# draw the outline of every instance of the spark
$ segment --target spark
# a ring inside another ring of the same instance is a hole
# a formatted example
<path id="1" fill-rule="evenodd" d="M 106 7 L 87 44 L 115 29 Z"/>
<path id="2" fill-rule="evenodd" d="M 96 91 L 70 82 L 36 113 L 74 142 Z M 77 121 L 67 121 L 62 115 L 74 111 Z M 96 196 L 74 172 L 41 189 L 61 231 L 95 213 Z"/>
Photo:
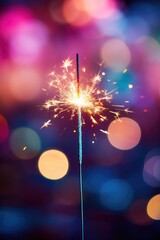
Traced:
<path id="1" fill-rule="evenodd" d="M 86 68 L 84 66 L 82 69 L 82 72 L 86 72 Z"/>
<path id="2" fill-rule="evenodd" d="M 40 129 L 44 128 L 45 127 L 49 127 L 47 126 L 51 125 L 51 120 L 48 120 L 48 121 L 44 123 Z"/>
<path id="3" fill-rule="evenodd" d="M 49 72 L 49 76 L 54 76 L 54 72 L 53 70 L 50 74 Z"/>
<path id="4" fill-rule="evenodd" d="M 72 60 L 70 60 L 70 58 L 65 59 L 67 60 L 62 61 L 63 63 L 62 68 L 64 68 L 68 73 L 68 68 L 72 66 Z"/>
<path id="5" fill-rule="evenodd" d="M 100 130 L 101 132 L 108 135 L 110 133 L 108 131 L 101 129 Z"/>
<path id="6" fill-rule="evenodd" d="M 127 73 L 125 72 L 129 71 L 125 68 L 123 71 L 123 73 Z"/>
<path id="7" fill-rule="evenodd" d="M 23 150 L 24 152 L 27 148 L 25 145 L 23 148 Z"/>
<path id="8" fill-rule="evenodd" d="M 113 105 L 119 107 L 123 108 L 125 109 L 117 109 L 117 110 L 122 111 L 128 113 L 132 113 L 134 112 L 129 109 L 130 108 L 124 108 L 124 107 L 124 105 Z M 120 114 L 119 112 L 115 113 L 115 116 L 116 114 L 118 118 L 118 114 L 119 116 Z"/>
<path id="9" fill-rule="evenodd" d="M 123 110 L 127 113 L 132 113 L 134 112 L 128 109 L 130 108 L 127 108 Z"/>
<path id="10" fill-rule="evenodd" d="M 132 89 L 133 87 L 132 83 L 131 85 L 130 83 L 128 86 L 129 89 Z"/>
<path id="11" fill-rule="evenodd" d="M 119 112 L 111 111 L 110 112 L 114 114 L 116 119 L 119 119 L 120 113 Z"/>
<path id="12" fill-rule="evenodd" d="M 62 65 L 60 69 L 54 71 L 54 73 L 50 74 L 51 79 L 49 85 L 52 96 L 50 99 L 46 100 L 42 107 L 47 110 L 51 110 L 52 116 L 54 118 L 64 118 L 66 114 L 70 114 L 70 120 L 77 116 L 78 112 L 78 108 L 80 107 L 82 115 L 82 125 L 86 124 L 86 122 L 90 121 L 90 126 L 92 127 L 106 121 L 108 117 L 108 114 L 113 114 L 116 119 L 118 119 L 120 114 L 119 111 L 120 110 L 116 111 L 114 106 L 124 108 L 126 107 L 122 105 L 112 105 L 113 94 L 116 94 L 117 87 L 109 92 L 107 89 L 101 89 L 99 84 L 103 81 L 109 81 L 103 73 L 99 71 L 97 74 L 92 75 L 86 71 L 86 67 L 81 68 L 81 83 L 79 87 L 79 94 L 77 94 L 77 81 L 76 70 L 72 64 L 73 61 L 68 58 L 66 60 L 62 61 Z M 46 121 L 41 128 L 47 127 L 52 124 L 50 124 L 51 120 Z M 128 110 L 122 110 L 128 112 Z M 112 108 L 115 110 L 113 112 Z M 47 92 L 47 96 L 49 95 Z"/>
<path id="13" fill-rule="evenodd" d="M 124 105 L 111 105 L 115 107 L 119 107 L 124 108 Z"/>

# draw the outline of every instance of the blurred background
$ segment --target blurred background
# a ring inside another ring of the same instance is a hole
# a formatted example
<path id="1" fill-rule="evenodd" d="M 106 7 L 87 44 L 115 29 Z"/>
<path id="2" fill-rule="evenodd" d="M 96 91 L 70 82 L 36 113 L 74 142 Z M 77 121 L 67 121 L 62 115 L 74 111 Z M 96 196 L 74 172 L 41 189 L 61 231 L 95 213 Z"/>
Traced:
<path id="1" fill-rule="evenodd" d="M 49 73 L 56 69 L 61 70 L 62 62 L 69 57 L 74 67 L 76 53 L 80 54 L 80 67 L 86 67 L 88 76 L 95 75 L 99 72 L 102 61 L 103 88 L 110 91 L 116 88 L 111 105 L 124 105 L 126 110 L 120 112 L 120 121 L 115 120 L 114 114 L 107 115 L 107 120 L 93 129 L 87 124 L 83 126 L 83 172 L 84 194 L 85 239 L 115 240 L 120 239 L 160 239 L 160 132 L 159 128 L 160 118 L 159 110 L 160 101 L 160 4 L 156 1 L 98 0 L 14 0 L 1 0 L 0 5 L 0 159 L 0 238 L 7 239 L 36 239 L 41 240 L 45 239 L 68 240 L 81 239 L 79 179 L 78 148 L 77 123 L 77 119 L 70 120 L 67 113 L 63 119 L 59 118 L 53 119 L 53 112 L 44 110 L 41 105 L 55 92 L 48 91 L 50 78 Z M 43 126 L 48 122 L 49 127 Z"/>

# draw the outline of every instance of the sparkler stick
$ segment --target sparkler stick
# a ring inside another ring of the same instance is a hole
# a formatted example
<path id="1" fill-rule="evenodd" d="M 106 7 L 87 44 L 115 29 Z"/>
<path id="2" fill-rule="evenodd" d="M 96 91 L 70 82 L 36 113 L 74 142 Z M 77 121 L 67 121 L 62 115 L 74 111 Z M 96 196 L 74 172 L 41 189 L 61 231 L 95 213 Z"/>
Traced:
<path id="1" fill-rule="evenodd" d="M 81 110 L 81 106 L 79 103 L 78 108 L 78 149 L 79 167 L 79 178 L 80 190 L 80 194 L 81 212 L 81 234 L 82 240 L 84 240 L 84 214 L 83 197 L 83 188 L 82 167 L 82 123 Z M 78 100 L 80 97 L 80 89 L 79 72 L 79 54 L 76 54 L 76 61 L 77 79 L 77 90 Z"/>
<path id="2" fill-rule="evenodd" d="M 119 119 L 120 111 L 124 111 L 127 113 L 131 111 L 123 105 L 112 105 L 111 102 L 113 97 L 113 93 L 118 89 L 114 87 L 114 89 L 110 91 L 103 89 L 99 88 L 99 84 L 100 84 L 105 74 L 100 72 L 100 70 L 98 74 L 90 75 L 90 77 L 83 76 L 86 82 L 80 82 L 79 56 L 80 55 L 76 54 L 76 70 L 74 67 L 73 61 L 68 57 L 66 60 L 62 61 L 61 72 L 57 74 L 56 70 L 49 74 L 52 78 L 49 84 L 49 88 L 54 90 L 54 96 L 50 99 L 46 100 L 43 106 L 46 110 L 52 109 L 53 119 L 58 118 L 63 119 L 66 113 L 70 114 L 70 119 L 71 121 L 74 117 L 78 118 L 78 125 L 77 129 L 78 135 L 78 149 L 79 171 L 79 179 L 80 197 L 81 219 L 81 230 L 82 240 L 84 240 L 84 214 L 83 197 L 82 160 L 82 120 L 85 125 L 85 119 L 89 119 L 91 128 L 95 127 L 94 126 L 106 121 L 108 117 L 107 114 L 113 114 L 115 119 Z M 52 124 L 50 119 L 46 122 L 45 122 L 41 128 L 47 127 Z M 100 129 L 101 133 L 108 134 L 106 130 Z M 82 69 L 83 74 L 86 74 L 86 69 L 84 66 Z M 96 133 L 94 132 L 93 136 L 96 137 Z M 114 107 L 115 111 L 110 106 Z M 115 107 L 119 108 L 116 111 Z M 44 88 L 43 91 L 47 91 Z M 116 85 L 115 81 L 113 84 Z"/>

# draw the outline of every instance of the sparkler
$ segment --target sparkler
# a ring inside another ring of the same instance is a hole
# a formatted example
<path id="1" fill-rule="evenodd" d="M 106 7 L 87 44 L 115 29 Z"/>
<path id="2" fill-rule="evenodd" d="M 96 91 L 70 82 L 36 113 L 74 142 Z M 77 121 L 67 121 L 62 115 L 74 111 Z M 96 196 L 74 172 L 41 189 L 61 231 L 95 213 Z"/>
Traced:
<path id="1" fill-rule="evenodd" d="M 83 185 L 82 168 L 82 123 L 81 110 L 81 106 L 79 103 L 78 108 L 78 148 L 79 164 L 79 168 L 80 186 L 80 193 L 81 211 L 81 232 L 82 240 L 84 240 L 84 215 L 83 198 Z M 76 54 L 76 60 L 77 78 L 77 96 L 79 100 L 80 98 L 80 89 L 79 72 L 79 56 L 80 55 Z"/>
<path id="2" fill-rule="evenodd" d="M 70 120 L 77 116 L 80 108 L 81 112 L 81 119 L 83 126 L 86 122 L 86 119 L 89 118 L 91 126 L 92 127 L 98 124 L 107 120 L 107 112 L 113 114 L 116 119 L 119 115 L 119 111 L 113 111 L 108 107 L 106 107 L 106 103 L 110 104 L 112 99 L 113 95 L 112 95 L 116 88 L 109 92 L 104 89 L 99 89 L 98 86 L 102 79 L 104 74 L 99 73 L 91 77 L 82 77 L 81 84 L 80 86 L 79 81 L 79 72 L 80 72 L 78 60 L 78 54 L 76 58 L 77 60 L 77 70 L 72 65 L 72 60 L 69 58 L 63 61 L 63 65 L 61 67 L 62 74 L 58 74 L 54 71 L 49 74 L 52 78 L 49 83 L 49 87 L 54 89 L 54 93 L 53 91 L 54 96 L 50 99 L 46 100 L 44 104 L 43 103 L 43 107 L 47 110 L 51 109 L 53 114 L 53 118 L 64 118 L 66 113 L 70 113 Z M 51 124 L 51 120 L 46 121 L 41 128 L 46 127 Z M 82 73 L 86 74 L 86 69 L 84 66 L 82 69 Z M 117 107 L 123 109 L 125 105 L 117 105 Z M 45 92 L 47 91 L 45 88 Z"/>
<path id="3" fill-rule="evenodd" d="M 71 121 L 74 117 L 78 117 L 78 149 L 79 169 L 80 191 L 81 213 L 81 220 L 82 240 L 84 240 L 84 220 L 83 197 L 82 169 L 82 127 L 86 122 L 86 118 L 89 118 L 92 127 L 98 124 L 107 120 L 107 113 L 113 114 L 115 119 L 119 119 L 119 111 L 130 112 L 128 108 L 125 109 L 125 105 L 113 105 L 118 108 L 118 111 L 114 111 L 110 107 L 106 107 L 107 102 L 111 107 L 111 101 L 116 88 L 109 92 L 103 89 L 99 89 L 98 86 L 105 75 L 105 72 L 99 73 L 89 78 L 81 79 L 81 84 L 79 76 L 80 75 L 79 60 L 79 56 L 80 55 L 76 54 L 76 68 L 74 68 L 72 63 L 73 61 L 69 58 L 63 61 L 61 68 L 62 74 L 57 74 L 57 71 L 54 71 L 49 74 L 52 78 L 49 84 L 50 88 L 54 90 L 54 97 L 46 101 L 43 106 L 47 110 L 51 109 L 53 114 L 53 118 L 64 118 L 66 113 L 70 113 L 70 119 Z M 41 128 L 47 127 L 51 124 L 51 120 L 46 121 Z M 108 134 L 106 130 L 100 129 L 101 133 Z M 82 73 L 86 74 L 86 69 L 84 66 L 82 69 Z M 93 134 L 94 138 L 96 135 L 94 132 Z M 113 83 L 115 86 L 116 82 Z M 84 83 L 82 80 L 85 80 Z"/>

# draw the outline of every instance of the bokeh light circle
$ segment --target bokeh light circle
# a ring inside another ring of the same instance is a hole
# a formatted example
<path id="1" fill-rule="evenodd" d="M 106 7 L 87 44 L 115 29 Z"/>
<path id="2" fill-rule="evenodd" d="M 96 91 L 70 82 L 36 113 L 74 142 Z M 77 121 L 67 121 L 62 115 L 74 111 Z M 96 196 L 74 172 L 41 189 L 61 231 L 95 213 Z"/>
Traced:
<path id="1" fill-rule="evenodd" d="M 39 152 L 41 147 L 41 144 L 40 139 L 37 133 L 33 130 L 29 128 L 25 128 L 21 127 L 23 128 L 18 128 L 12 132 L 11 136 L 10 137 L 10 147 L 13 154 L 17 157 L 21 159 L 31 159 L 35 157 Z"/>
<path id="2" fill-rule="evenodd" d="M 103 205 L 105 207 L 111 210 L 118 211 L 122 211 L 126 209 L 130 204 L 133 198 L 133 190 L 129 183 L 127 181 L 119 179 L 112 179 L 108 181 L 102 186 L 100 198 Z"/>
<path id="3" fill-rule="evenodd" d="M 0 143 L 4 142 L 7 138 L 9 134 L 9 128 L 8 123 L 4 116 L 1 114 L 0 115 Z"/>
<path id="4" fill-rule="evenodd" d="M 153 187 L 157 187 L 160 186 L 160 170 L 159 172 L 160 166 L 160 155 L 156 154 L 158 155 L 153 155 L 146 157 L 146 160 L 144 164 L 143 173 L 143 178 L 145 182 L 149 185 Z"/>
<path id="5" fill-rule="evenodd" d="M 48 42 L 48 31 L 47 27 L 44 23 L 40 21 L 32 20 L 32 21 L 25 23 L 21 26 L 22 25 L 18 26 L 10 40 L 9 48 L 10 56 L 13 61 L 14 62 L 21 65 L 28 65 L 39 62 L 39 60 L 43 58 L 44 50 L 45 47 Z"/>
<path id="6" fill-rule="evenodd" d="M 160 194 L 156 195 L 149 200 L 147 207 L 147 213 L 149 216 L 151 218 L 155 220 L 160 220 Z"/>
<path id="7" fill-rule="evenodd" d="M 139 143 L 141 136 L 141 130 L 137 122 L 129 118 L 123 117 L 111 122 L 110 126 L 109 124 L 108 132 L 109 134 L 107 135 L 110 143 L 115 147 L 122 150 L 128 150 L 133 148 Z"/>
<path id="8" fill-rule="evenodd" d="M 103 61 L 106 66 L 111 68 L 115 70 L 116 71 L 123 71 L 129 64 L 131 60 L 131 56 L 130 51 L 127 45 L 121 40 L 114 38 L 105 42 L 101 49 L 101 56 Z"/>
<path id="9" fill-rule="evenodd" d="M 0 234 L 11 234 L 9 235 L 20 233 L 27 229 L 28 225 L 27 217 L 25 215 L 21 209 L 7 208 L 1 208 L 0 211 L 0 222 L 1 220 L 0 229 Z"/>
<path id="10" fill-rule="evenodd" d="M 19 26 L 22 26 L 27 23 L 27 22 L 32 20 L 33 18 L 32 11 L 31 13 L 30 9 L 23 5 L 24 6 L 20 5 L 13 6 L 12 4 L 12 7 L 7 9 L 2 13 L 1 12 L 0 21 L 0 30 L 1 34 L 5 40 L 10 40 L 15 33 L 15 32 Z"/>
<path id="11" fill-rule="evenodd" d="M 108 18 L 112 16 L 116 13 L 117 7 L 116 1 L 114 0 L 91 0 L 93 1 L 87 0 L 82 0 L 82 3 L 83 1 L 85 11 L 93 18 L 98 19 L 104 19 Z"/>
<path id="12" fill-rule="evenodd" d="M 41 89 L 41 79 L 42 81 L 40 74 L 36 69 L 30 68 L 15 68 L 17 69 L 13 69 L 12 73 L 9 78 L 9 89 L 12 95 L 16 100 L 23 101 L 30 101 L 37 97 L 37 96 Z"/>
<path id="13" fill-rule="evenodd" d="M 83 3 L 81 0 L 67 0 L 69 1 L 65 1 L 62 9 L 63 13 L 63 17 L 65 18 L 66 22 L 67 22 L 74 26 L 83 26 L 87 24 L 91 21 L 91 18 L 87 13 L 84 8 Z"/>
<path id="14" fill-rule="evenodd" d="M 40 172 L 44 177 L 52 180 L 56 180 L 61 178 L 65 176 L 67 174 L 69 167 L 69 163 L 67 158 L 65 154 L 60 151 L 56 150 L 48 150 L 43 153 L 42 154 L 39 159 L 38 163 L 38 167 Z"/>

